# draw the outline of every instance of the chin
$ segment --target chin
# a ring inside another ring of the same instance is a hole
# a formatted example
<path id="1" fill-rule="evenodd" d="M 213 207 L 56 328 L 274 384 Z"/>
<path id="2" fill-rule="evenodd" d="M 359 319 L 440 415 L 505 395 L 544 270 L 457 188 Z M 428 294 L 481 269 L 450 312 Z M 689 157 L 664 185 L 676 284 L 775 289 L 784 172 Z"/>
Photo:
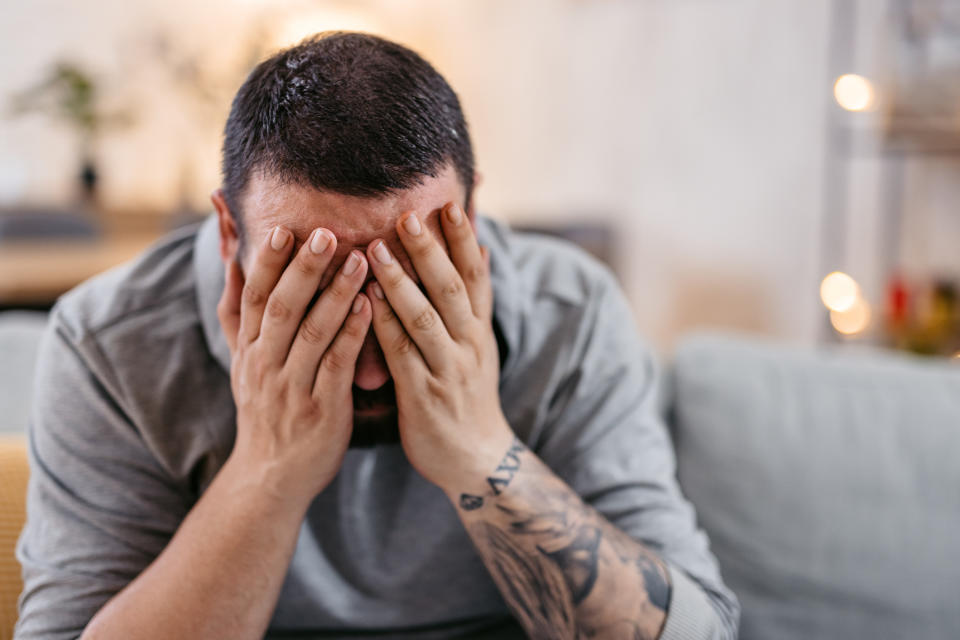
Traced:
<path id="1" fill-rule="evenodd" d="M 385 408 L 376 410 L 355 411 L 353 428 L 349 448 L 370 448 L 381 445 L 395 445 L 400 443 L 396 408 Z"/>

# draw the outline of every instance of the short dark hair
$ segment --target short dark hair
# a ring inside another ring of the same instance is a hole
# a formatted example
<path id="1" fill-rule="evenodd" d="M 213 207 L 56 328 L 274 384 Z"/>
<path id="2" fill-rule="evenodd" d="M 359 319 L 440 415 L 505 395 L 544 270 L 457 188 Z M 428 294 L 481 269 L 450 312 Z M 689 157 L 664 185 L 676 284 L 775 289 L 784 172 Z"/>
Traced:
<path id="1" fill-rule="evenodd" d="M 469 206 L 474 178 L 474 159 L 470 137 L 457 95 L 443 78 L 427 61 L 406 47 L 369 34 L 348 32 L 322 32 L 257 64 L 236 94 L 225 128 L 222 154 L 223 194 L 244 239 L 240 201 L 254 170 L 284 181 L 349 195 L 374 197 L 416 186 L 427 176 L 436 177 L 444 166 L 452 162 L 467 192 L 465 207 Z"/>

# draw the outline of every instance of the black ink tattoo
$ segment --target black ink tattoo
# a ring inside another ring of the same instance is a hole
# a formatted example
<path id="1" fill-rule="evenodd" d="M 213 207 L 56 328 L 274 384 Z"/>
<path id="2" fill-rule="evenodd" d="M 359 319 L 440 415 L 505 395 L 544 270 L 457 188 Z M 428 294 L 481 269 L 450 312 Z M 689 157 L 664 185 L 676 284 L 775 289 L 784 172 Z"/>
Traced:
<path id="1" fill-rule="evenodd" d="M 513 442 L 494 472 L 487 480 L 495 495 L 500 495 L 504 489 L 508 486 L 520 467 L 520 461 L 519 454 L 524 450 L 524 445 L 515 437 Z"/>
<path id="2" fill-rule="evenodd" d="M 549 558 L 559 567 L 570 590 L 575 605 L 580 604 L 590 593 L 596 581 L 598 573 L 598 549 L 602 535 L 598 527 L 583 527 L 578 531 L 575 539 L 568 545 L 556 551 L 547 551 L 540 546 L 537 547 L 539 551 Z"/>
<path id="3" fill-rule="evenodd" d="M 574 607 L 565 582 L 548 559 L 539 554 L 530 554 L 507 533 L 486 522 L 480 522 L 472 527 L 473 533 L 489 553 L 491 574 L 503 594 L 508 605 L 531 638 L 537 639 L 578 638 Z"/>
<path id="4" fill-rule="evenodd" d="M 459 504 L 461 508 L 467 511 L 475 510 L 483 506 L 484 502 L 483 497 L 466 493 L 461 494 Z"/>
<path id="5" fill-rule="evenodd" d="M 587 598 L 596 582 L 598 571 L 598 551 L 603 532 L 598 527 L 588 523 L 589 511 L 578 512 L 570 509 L 539 514 L 524 514 L 503 505 L 497 505 L 498 509 L 510 518 L 510 532 L 523 535 L 536 535 L 539 539 L 536 549 L 559 568 L 572 596 L 575 606 Z"/>
<path id="6" fill-rule="evenodd" d="M 642 575 L 650 603 L 664 612 L 668 611 L 672 590 L 664 571 L 662 567 L 642 553 L 636 560 L 636 564 Z"/>
<path id="7" fill-rule="evenodd" d="M 460 507 L 466 510 L 493 505 L 484 512 L 481 520 L 468 525 L 468 530 L 506 603 L 531 638 L 570 638 L 617 637 L 651 640 L 659 636 L 671 601 L 671 587 L 665 564 L 651 551 L 615 527 L 547 470 L 534 455 L 521 460 L 523 445 L 516 439 L 488 481 L 495 495 L 460 494 Z M 524 478 L 508 493 L 502 493 L 524 464 Z"/>

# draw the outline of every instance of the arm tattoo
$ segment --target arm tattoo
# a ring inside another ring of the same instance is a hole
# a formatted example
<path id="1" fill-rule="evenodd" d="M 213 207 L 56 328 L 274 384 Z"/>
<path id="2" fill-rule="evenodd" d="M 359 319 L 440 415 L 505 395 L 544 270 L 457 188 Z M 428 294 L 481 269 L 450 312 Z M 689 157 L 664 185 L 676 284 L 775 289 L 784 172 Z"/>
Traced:
<path id="1" fill-rule="evenodd" d="M 495 496 L 500 494 L 508 486 L 520 467 L 519 453 L 524 449 L 524 445 L 515 437 L 512 444 L 495 470 L 493 475 L 486 479 Z M 461 508 L 467 511 L 475 510 L 483 506 L 484 502 L 483 497 L 463 492 L 460 497 L 459 504 Z"/>
<path id="2" fill-rule="evenodd" d="M 467 528 L 494 580 L 517 619 L 532 638 L 585 638 L 602 636 L 644 639 L 658 637 L 670 601 L 671 587 L 665 565 L 652 552 L 612 525 L 578 496 L 515 440 L 492 476 L 487 479 L 494 495 L 485 497 L 495 509 L 470 518 Z M 459 505 L 465 511 L 475 511 L 484 505 L 484 497 L 463 493 Z M 502 493 L 524 464 L 523 480 L 508 494 Z"/>
<path id="3" fill-rule="evenodd" d="M 475 510 L 483 506 L 484 500 L 482 496 L 473 495 L 473 494 L 465 493 L 461 494 L 459 503 L 461 508 L 467 511 Z"/>
<path id="4" fill-rule="evenodd" d="M 508 486 L 520 467 L 520 453 L 524 450 L 524 446 L 516 437 L 513 442 L 494 472 L 487 480 L 495 495 L 500 495 L 504 489 Z"/>
<path id="5" fill-rule="evenodd" d="M 490 554 L 492 576 L 518 620 L 533 639 L 567 638 L 577 638 L 574 607 L 563 579 L 547 559 L 537 554 L 530 554 L 506 533 L 496 526 L 486 522 L 478 522 L 470 532 L 483 541 Z"/>

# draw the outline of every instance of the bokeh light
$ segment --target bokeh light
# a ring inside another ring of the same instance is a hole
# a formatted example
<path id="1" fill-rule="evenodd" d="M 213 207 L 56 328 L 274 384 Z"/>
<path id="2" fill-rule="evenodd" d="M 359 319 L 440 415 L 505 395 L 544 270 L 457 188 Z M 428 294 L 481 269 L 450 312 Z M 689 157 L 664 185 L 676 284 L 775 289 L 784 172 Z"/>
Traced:
<path id="1" fill-rule="evenodd" d="M 848 309 L 844 311 L 830 311 L 830 317 L 831 323 L 835 330 L 844 335 L 852 336 L 863 332 L 869 325 L 871 317 L 871 312 L 870 307 L 866 300 L 861 297 L 857 297 L 853 305 Z"/>
<path id="2" fill-rule="evenodd" d="M 869 80 L 856 74 L 846 74 L 837 78 L 834 87 L 834 95 L 837 102 L 841 107 L 849 111 L 862 111 L 868 109 L 873 105 L 875 94 L 873 86 Z"/>
<path id="3" fill-rule="evenodd" d="M 297 11 L 281 22 L 281 26 L 275 35 L 275 44 L 279 47 L 286 47 L 294 45 L 307 37 L 327 30 L 343 30 L 376 33 L 381 31 L 380 25 L 368 15 L 362 12 L 335 7 L 324 6 Z"/>
<path id="4" fill-rule="evenodd" d="M 858 284 L 852 277 L 842 272 L 836 271 L 827 275 L 823 280 L 820 287 L 821 300 L 828 309 L 835 312 L 844 312 L 852 308 L 860 296 Z"/>

